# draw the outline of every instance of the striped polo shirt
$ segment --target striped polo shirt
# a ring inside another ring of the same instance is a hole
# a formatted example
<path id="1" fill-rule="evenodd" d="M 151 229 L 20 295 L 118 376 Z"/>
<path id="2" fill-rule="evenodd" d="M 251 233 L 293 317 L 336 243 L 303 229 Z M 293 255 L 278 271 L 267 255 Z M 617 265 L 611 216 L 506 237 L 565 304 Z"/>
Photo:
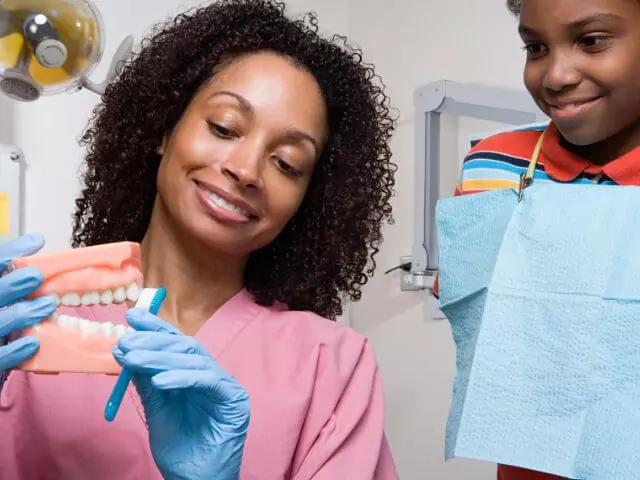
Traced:
<path id="1" fill-rule="evenodd" d="M 469 152 L 464 161 L 459 183 L 455 195 L 476 193 L 482 191 L 507 188 L 518 189 L 520 173 L 526 172 L 536 144 L 545 127 L 544 125 L 536 125 L 491 136 L 476 144 Z M 534 182 L 592 183 L 607 184 L 623 184 L 640 185 L 640 153 L 635 151 L 611 162 L 603 167 L 595 165 L 562 147 L 559 131 L 551 123 L 543 141 L 542 151 L 536 167 Z"/>
<path id="2" fill-rule="evenodd" d="M 470 150 L 464 161 L 459 183 L 456 189 L 456 195 L 471 194 L 489 190 L 509 188 L 518 189 L 520 174 L 527 170 L 536 145 L 545 127 L 539 125 L 517 129 L 485 138 Z M 603 166 L 595 165 L 566 149 L 562 144 L 560 134 L 554 125 L 550 124 L 545 135 L 539 160 L 536 167 L 534 182 L 587 183 L 595 183 L 603 185 L 629 185 L 640 186 L 640 147 Z M 497 480 L 560 480 L 560 477 L 509 466 L 498 465 Z M 436 278 L 433 295 L 438 296 L 438 283 Z"/>
<path id="3" fill-rule="evenodd" d="M 603 166 L 596 165 L 568 150 L 562 145 L 560 133 L 552 122 L 548 125 L 537 125 L 520 128 L 490 136 L 482 140 L 472 147 L 464 160 L 458 184 L 455 190 L 455 195 L 465 195 L 490 190 L 509 188 L 518 189 L 520 174 L 527 170 L 536 145 L 545 128 L 547 129 L 534 176 L 534 182 L 583 183 L 595 183 L 603 185 L 627 185 L 640 186 L 640 147 Z M 436 277 L 433 290 L 434 296 L 438 297 L 439 284 Z"/>

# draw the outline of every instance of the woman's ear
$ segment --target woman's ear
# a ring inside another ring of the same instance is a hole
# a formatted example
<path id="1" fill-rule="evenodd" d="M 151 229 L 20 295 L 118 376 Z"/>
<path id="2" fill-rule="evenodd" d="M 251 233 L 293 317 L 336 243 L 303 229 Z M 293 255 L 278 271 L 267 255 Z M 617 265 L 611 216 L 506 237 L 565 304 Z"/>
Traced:
<path id="1" fill-rule="evenodd" d="M 157 150 L 157 153 L 162 156 L 164 155 L 166 147 L 167 142 L 167 138 L 168 137 L 164 136 L 160 145 Z"/>

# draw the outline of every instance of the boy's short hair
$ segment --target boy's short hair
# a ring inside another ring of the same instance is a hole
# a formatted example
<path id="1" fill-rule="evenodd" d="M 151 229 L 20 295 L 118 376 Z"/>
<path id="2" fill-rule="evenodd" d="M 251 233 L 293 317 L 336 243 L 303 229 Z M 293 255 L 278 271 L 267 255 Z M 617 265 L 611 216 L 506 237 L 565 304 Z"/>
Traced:
<path id="1" fill-rule="evenodd" d="M 518 16 L 520 15 L 521 5 L 521 0 L 507 0 L 507 6 L 510 11 L 515 15 Z"/>

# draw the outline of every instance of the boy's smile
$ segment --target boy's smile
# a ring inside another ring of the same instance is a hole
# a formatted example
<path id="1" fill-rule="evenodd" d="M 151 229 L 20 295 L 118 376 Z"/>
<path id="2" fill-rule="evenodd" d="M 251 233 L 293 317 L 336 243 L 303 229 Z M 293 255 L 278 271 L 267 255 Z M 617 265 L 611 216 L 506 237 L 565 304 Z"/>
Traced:
<path id="1" fill-rule="evenodd" d="M 545 101 L 549 110 L 549 114 L 555 119 L 557 123 L 569 125 L 571 121 L 579 121 L 589 112 L 598 105 L 602 97 L 600 96 L 595 96 L 591 98 L 550 98 Z"/>
<path id="2" fill-rule="evenodd" d="M 550 116 L 564 137 L 578 153 L 597 163 L 605 163 L 626 153 L 640 144 L 640 52 L 640 3 L 636 0 L 523 0 L 520 17 L 520 33 L 528 53 L 524 74 L 525 85 L 541 109 Z"/>

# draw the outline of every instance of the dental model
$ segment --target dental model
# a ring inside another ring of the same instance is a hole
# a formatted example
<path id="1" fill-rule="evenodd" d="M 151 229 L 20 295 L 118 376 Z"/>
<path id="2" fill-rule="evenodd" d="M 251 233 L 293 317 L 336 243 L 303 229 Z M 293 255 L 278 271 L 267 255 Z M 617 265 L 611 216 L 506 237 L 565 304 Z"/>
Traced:
<path id="1" fill-rule="evenodd" d="M 80 248 L 58 253 L 35 255 L 14 260 L 13 267 L 18 268 L 30 266 L 39 269 L 44 277 L 44 284 L 29 297 L 48 295 L 55 296 L 59 308 L 119 304 L 138 301 L 143 284 L 139 243 L 119 242 L 109 244 Z M 36 355 L 20 366 L 21 370 L 39 373 L 58 373 L 62 372 L 120 374 L 121 368 L 111 353 L 117 341 L 131 328 L 123 324 L 115 324 L 111 322 L 98 322 L 65 314 L 57 309 L 55 314 L 33 327 L 23 331 L 22 335 L 32 335 L 39 339 L 40 347 Z"/>

